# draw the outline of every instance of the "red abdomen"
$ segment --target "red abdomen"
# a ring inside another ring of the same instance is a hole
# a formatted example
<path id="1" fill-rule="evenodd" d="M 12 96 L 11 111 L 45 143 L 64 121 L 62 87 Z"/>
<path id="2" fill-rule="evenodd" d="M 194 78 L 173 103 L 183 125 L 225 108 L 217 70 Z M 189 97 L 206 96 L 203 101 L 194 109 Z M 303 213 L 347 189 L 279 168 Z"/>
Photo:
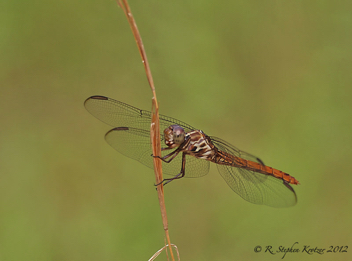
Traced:
<path id="1" fill-rule="evenodd" d="M 266 175 L 270 175 L 276 178 L 281 179 L 290 184 L 294 184 L 296 185 L 300 184 L 298 180 L 286 173 L 268 166 L 265 166 L 256 162 L 251 161 L 243 159 L 239 159 L 240 164 L 241 166 L 239 167 L 243 168 L 256 172 L 261 173 Z"/>

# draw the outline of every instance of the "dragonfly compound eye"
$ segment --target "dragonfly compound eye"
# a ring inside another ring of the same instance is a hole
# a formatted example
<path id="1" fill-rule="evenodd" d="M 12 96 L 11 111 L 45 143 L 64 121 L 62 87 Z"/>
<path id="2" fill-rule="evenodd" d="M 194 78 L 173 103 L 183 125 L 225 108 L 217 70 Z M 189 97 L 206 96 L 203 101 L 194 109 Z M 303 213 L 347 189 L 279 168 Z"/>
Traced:
<path id="1" fill-rule="evenodd" d="M 183 128 L 177 125 L 174 125 L 173 128 L 173 139 L 175 144 L 179 145 L 183 143 L 185 139 L 185 132 Z"/>

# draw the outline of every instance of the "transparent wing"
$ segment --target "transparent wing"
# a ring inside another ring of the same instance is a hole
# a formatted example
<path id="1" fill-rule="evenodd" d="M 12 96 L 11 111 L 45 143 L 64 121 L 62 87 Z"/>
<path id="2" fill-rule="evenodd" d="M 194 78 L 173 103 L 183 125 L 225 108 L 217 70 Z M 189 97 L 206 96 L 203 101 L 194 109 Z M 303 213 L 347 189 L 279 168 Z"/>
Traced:
<path id="1" fill-rule="evenodd" d="M 151 112 L 139 109 L 129 105 L 113 99 L 107 97 L 101 96 L 92 96 L 86 100 L 84 104 L 86 109 L 94 116 L 105 123 L 110 125 L 114 127 L 130 127 L 150 131 L 151 117 Z M 159 115 L 160 123 L 160 133 L 163 134 L 164 129 L 171 125 L 176 124 L 184 128 L 185 132 L 188 132 L 195 129 L 191 126 L 183 122 L 164 115 Z"/>
<path id="2" fill-rule="evenodd" d="M 223 147 L 225 152 L 226 152 L 237 157 L 248 160 L 256 162 L 262 165 L 265 165 L 263 161 L 259 158 L 246 152 L 242 151 L 229 143 L 221 139 L 216 137 L 210 136 L 211 141 L 217 146 L 218 145 Z"/>
<path id="3" fill-rule="evenodd" d="M 255 204 L 261 204 L 276 207 L 287 207 L 295 205 L 297 201 L 296 195 L 292 187 L 281 179 L 276 178 L 272 176 L 256 172 L 242 168 L 238 168 L 226 165 L 217 164 L 218 169 L 223 178 L 233 191 L 234 191 L 244 199 Z M 260 159 L 250 154 L 240 150 L 228 143 L 216 137 L 210 137 L 213 143 L 218 149 L 237 157 L 256 162 L 264 165 Z"/>
<path id="4" fill-rule="evenodd" d="M 150 131 L 135 128 L 125 127 L 119 127 L 111 130 L 106 134 L 105 138 L 108 144 L 122 154 L 128 157 L 136 160 L 148 167 L 153 169 L 153 161 L 151 144 L 150 139 Z M 206 175 L 209 171 L 209 167 L 210 165 L 208 161 L 196 158 L 192 156 L 186 155 L 185 177 L 200 177 Z M 169 163 L 162 162 L 163 173 L 165 174 L 174 176 L 180 173 L 182 165 L 182 151 L 178 156 Z M 174 150 L 162 150 L 162 157 L 172 152 Z M 163 136 L 162 141 L 163 143 Z"/>
<path id="5" fill-rule="evenodd" d="M 210 137 L 213 144 L 221 150 L 238 158 L 240 158 L 251 161 L 256 162 L 264 166 L 265 165 L 263 161 L 259 158 L 246 152 L 240 150 L 234 146 L 227 142 L 219 138 L 215 137 Z M 265 181 L 268 177 L 269 176 L 265 175 L 261 174 L 261 175 L 254 179 L 253 179 L 251 175 L 242 175 L 243 178 L 253 183 L 260 183 Z"/>

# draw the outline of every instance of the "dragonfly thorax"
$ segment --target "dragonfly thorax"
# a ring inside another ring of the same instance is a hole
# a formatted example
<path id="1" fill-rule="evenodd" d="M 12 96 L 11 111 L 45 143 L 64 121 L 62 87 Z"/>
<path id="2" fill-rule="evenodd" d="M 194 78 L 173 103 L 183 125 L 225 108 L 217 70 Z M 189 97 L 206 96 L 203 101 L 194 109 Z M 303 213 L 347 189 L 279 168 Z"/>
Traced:
<path id="1" fill-rule="evenodd" d="M 172 125 L 170 126 L 164 130 L 164 134 L 165 144 L 170 147 L 176 147 L 182 144 L 185 140 L 185 132 L 183 128 L 178 125 Z"/>

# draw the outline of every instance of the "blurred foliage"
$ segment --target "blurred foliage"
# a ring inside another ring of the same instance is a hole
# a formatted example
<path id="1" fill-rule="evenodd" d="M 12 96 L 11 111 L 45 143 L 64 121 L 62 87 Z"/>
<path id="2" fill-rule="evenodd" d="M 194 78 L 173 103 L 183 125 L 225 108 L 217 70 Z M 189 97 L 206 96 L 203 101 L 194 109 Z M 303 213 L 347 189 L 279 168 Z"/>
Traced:
<path id="1" fill-rule="evenodd" d="M 161 112 L 203 129 L 208 134 L 220 137 L 242 149 L 261 157 L 268 165 L 292 174 L 302 184 L 295 188 L 298 196 L 298 205 L 284 210 L 250 204 L 231 192 L 213 165 L 209 175 L 200 179 L 185 179 L 173 182 L 165 188 L 171 240 L 179 247 L 182 260 L 266 260 L 281 259 L 281 254 L 254 253 L 254 246 L 291 247 L 296 241 L 300 250 L 305 245 L 322 248 L 352 245 L 351 159 L 352 63 L 352 1 L 229 1 L 225 3 L 190 1 L 139 1 L 129 1 L 144 41 L 156 85 Z M 146 260 L 164 244 L 162 224 L 155 190 L 153 171 L 117 153 L 104 142 L 103 135 L 109 128 L 84 111 L 83 100 L 92 95 L 105 95 L 143 109 L 151 109 L 151 95 L 135 43 L 123 13 L 114 1 L 5 1 L 0 8 L 0 81 L 1 85 L 0 174 L 0 260 Z M 284 260 L 352 260 L 349 249 L 349 253 L 333 253 L 321 255 L 287 254 Z"/>

